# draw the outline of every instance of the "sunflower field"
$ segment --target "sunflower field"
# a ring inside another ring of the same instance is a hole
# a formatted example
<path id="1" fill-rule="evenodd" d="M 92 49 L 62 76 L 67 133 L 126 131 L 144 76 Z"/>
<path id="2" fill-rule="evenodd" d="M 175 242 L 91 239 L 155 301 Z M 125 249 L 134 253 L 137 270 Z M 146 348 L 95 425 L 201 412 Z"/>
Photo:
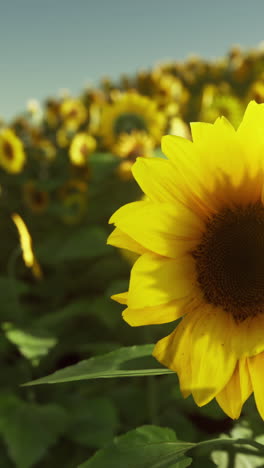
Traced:
<path id="1" fill-rule="evenodd" d="M 78 97 L 69 94 L 47 99 L 41 104 L 34 100 L 29 101 L 25 112 L 8 122 L 0 121 L 0 150 L 1 266 L 0 281 L 1 317 L 0 468 L 111 468 L 264 467 L 264 363 L 263 359 L 264 251 L 263 169 L 259 162 L 264 142 L 264 79 L 264 49 L 243 51 L 235 47 L 223 58 L 210 62 L 194 56 L 183 62 L 164 63 L 114 81 L 105 76 L 97 87 L 86 88 Z M 176 142 L 183 161 L 179 168 L 171 161 L 177 156 Z M 186 247 L 196 269 L 195 278 L 187 260 Z M 245 157 L 237 157 L 239 144 L 234 135 L 239 136 Z M 192 163 L 191 148 L 197 146 L 197 159 Z M 202 173 L 203 156 L 207 150 L 206 168 Z M 241 250 L 247 251 L 249 258 L 241 258 Z M 189 122 L 206 122 L 201 127 Z M 198 179 L 206 186 L 202 193 Z M 202 319 L 206 337 L 202 338 Z M 234 250 L 237 258 L 230 263 Z"/>

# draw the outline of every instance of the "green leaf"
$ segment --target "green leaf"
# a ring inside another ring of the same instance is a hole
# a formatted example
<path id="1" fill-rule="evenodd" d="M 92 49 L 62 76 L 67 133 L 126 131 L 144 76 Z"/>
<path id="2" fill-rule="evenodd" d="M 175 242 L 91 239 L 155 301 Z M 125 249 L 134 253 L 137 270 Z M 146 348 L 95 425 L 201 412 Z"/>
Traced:
<path id="1" fill-rule="evenodd" d="M 50 375 L 25 384 L 23 385 L 35 385 L 47 383 L 48 384 L 90 379 L 103 378 L 141 376 L 158 375 L 172 373 L 172 371 L 163 367 L 151 356 L 153 349 L 153 345 L 139 345 L 141 346 L 124 347 L 102 356 L 95 357 L 82 361 L 78 364 L 67 367 Z"/>
<path id="2" fill-rule="evenodd" d="M 88 399 L 83 397 L 75 397 L 67 407 L 71 416 L 71 420 L 68 431 L 68 437 L 72 440 L 82 445 L 97 448 L 101 447 L 112 440 L 117 430 L 118 420 L 115 407 L 109 398 L 101 397 Z"/>
<path id="3" fill-rule="evenodd" d="M 63 243 L 62 240 L 61 233 L 56 234 L 52 237 L 48 238 L 46 242 L 42 242 L 42 244 L 36 248 L 36 255 L 40 262 L 49 263 L 53 264 L 64 261 L 68 261 L 78 259 L 91 259 L 105 255 L 110 255 L 112 251 L 112 248 L 106 245 L 107 233 L 105 230 L 97 226 L 88 227 L 83 225 L 82 227 L 73 229 L 73 231 L 69 230 L 64 233 Z"/>
<path id="4" fill-rule="evenodd" d="M 171 429 L 154 426 L 143 426 L 114 439 L 114 441 L 106 447 L 100 450 L 91 458 L 78 468 L 103 468 L 101 467 L 113 468 L 184 468 L 190 465 L 192 459 L 185 457 L 185 452 L 189 449 L 196 445 L 195 444 L 177 441 L 176 435 Z"/>
<path id="5" fill-rule="evenodd" d="M 65 410 L 54 404 L 44 405 L 42 406 L 30 403 L 26 403 L 18 399 L 12 395 L 0 396 L 0 431 L 7 446 L 10 458 L 13 460 L 17 468 L 29 468 L 41 459 L 51 445 L 55 443 L 61 434 L 65 431 L 67 420 L 67 416 Z"/>
<path id="6" fill-rule="evenodd" d="M 48 354 L 49 350 L 54 347 L 57 343 L 56 338 L 47 334 L 40 330 L 16 328 L 10 323 L 4 323 L 2 327 L 4 331 L 5 335 L 9 341 L 16 345 L 22 355 L 28 359 L 34 364 L 37 365 L 42 357 Z"/>
<path id="7" fill-rule="evenodd" d="M 232 449 L 237 452 L 234 457 L 234 462 L 233 464 L 234 468 L 255 468 L 260 467 L 264 465 L 264 456 L 257 456 L 251 455 L 247 453 L 239 453 L 239 447 Z M 264 440 L 264 436 L 262 435 L 253 439 L 252 434 L 252 430 L 248 426 L 237 423 L 231 431 L 231 437 L 234 438 L 234 443 L 240 438 L 244 439 L 246 438 L 251 439 L 263 444 Z M 228 451 L 220 450 L 216 450 L 212 452 L 211 457 L 214 463 L 220 468 L 229 468 L 229 455 Z M 225 434 L 218 439 L 221 440 L 221 437 L 227 437 Z M 258 453 L 256 449 L 256 454 Z"/>

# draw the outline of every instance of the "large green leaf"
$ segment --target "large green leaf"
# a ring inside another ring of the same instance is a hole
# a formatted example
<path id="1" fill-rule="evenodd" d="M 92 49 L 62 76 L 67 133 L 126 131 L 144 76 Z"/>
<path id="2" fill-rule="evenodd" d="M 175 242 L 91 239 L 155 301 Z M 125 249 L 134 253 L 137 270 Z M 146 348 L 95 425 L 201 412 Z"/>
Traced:
<path id="1" fill-rule="evenodd" d="M 0 395 L 0 432 L 6 444 L 10 458 L 14 461 L 17 468 L 29 468 L 42 458 L 50 446 L 54 444 L 62 433 L 66 431 L 68 418 L 64 409 L 55 404 L 41 405 L 24 402 L 12 395 Z"/>
<path id="2" fill-rule="evenodd" d="M 124 347 L 101 356 L 95 357 L 82 361 L 78 364 L 67 367 L 50 375 L 25 384 L 26 385 L 48 384 L 90 379 L 103 378 L 123 377 L 140 376 L 159 375 L 171 373 L 172 371 L 163 367 L 151 356 L 153 349 L 153 345 L 143 345 L 139 346 Z"/>
<path id="3" fill-rule="evenodd" d="M 258 462 L 258 464 L 248 464 L 246 457 L 239 458 L 241 465 L 235 464 L 237 468 L 243 467 L 247 468 L 261 466 L 264 454 L 264 445 L 261 444 L 263 437 L 259 437 L 259 441 L 242 438 L 235 439 L 223 438 L 207 440 L 197 443 L 182 442 L 177 441 L 175 433 L 171 430 L 154 426 L 143 426 L 114 439 L 109 445 L 98 451 L 95 455 L 80 466 L 79 468 L 100 468 L 104 466 L 111 468 L 182 468 L 190 465 L 191 459 L 186 456 L 191 456 L 196 461 L 200 459 L 202 463 L 194 466 L 203 466 L 203 462 L 211 452 L 220 454 L 231 453 L 236 454 L 240 452 L 245 453 L 251 457 L 251 461 Z M 213 461 L 221 462 L 216 466 L 226 467 L 227 456 Z M 212 466 L 209 460 L 209 466 Z"/>
<path id="4" fill-rule="evenodd" d="M 99 451 L 91 458 L 78 468 L 103 468 L 101 467 L 113 468 L 184 468 L 190 465 L 192 459 L 185 457 L 185 452 L 189 449 L 196 445 L 195 444 L 177 441 L 176 435 L 173 430 L 167 428 L 163 428 L 155 426 L 143 426 L 114 439 L 114 441 L 105 448 Z"/>

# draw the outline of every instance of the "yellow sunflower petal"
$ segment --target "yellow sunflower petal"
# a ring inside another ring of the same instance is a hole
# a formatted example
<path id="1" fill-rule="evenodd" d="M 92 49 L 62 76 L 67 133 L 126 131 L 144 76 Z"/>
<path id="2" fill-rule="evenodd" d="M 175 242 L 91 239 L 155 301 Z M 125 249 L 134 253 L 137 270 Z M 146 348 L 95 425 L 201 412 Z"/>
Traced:
<path id="1" fill-rule="evenodd" d="M 163 152 L 167 157 L 170 160 L 174 163 L 178 163 L 179 158 L 184 159 L 193 159 L 193 144 L 191 141 L 179 136 L 171 135 L 167 135 L 162 137 L 161 143 L 161 147 Z"/>
<path id="2" fill-rule="evenodd" d="M 263 168 L 263 157 L 264 135 L 263 131 L 264 121 L 264 104 L 258 104 L 254 101 L 251 101 L 248 105 L 246 110 L 242 121 L 237 131 L 237 133 L 248 156 L 248 169 L 251 168 L 251 172 L 255 173 L 258 168 L 261 167 Z"/>
<path id="3" fill-rule="evenodd" d="M 183 199 L 177 183 L 179 178 L 179 176 L 170 161 L 159 158 L 138 158 L 132 168 L 132 172 L 136 180 L 145 194 L 152 200 L 158 202 L 173 202 Z"/>
<path id="4" fill-rule="evenodd" d="M 214 210 L 211 205 L 210 197 L 206 196 L 204 188 L 204 184 L 212 183 L 211 179 L 211 175 L 206 166 L 197 152 L 194 143 L 181 137 L 172 135 L 167 135 L 162 138 L 162 150 L 176 168 L 177 179 L 175 179 L 178 192 L 182 194 L 180 199 L 182 203 L 186 204 L 191 207 L 202 216 L 214 212 Z"/>
<path id="5" fill-rule="evenodd" d="M 192 338 L 191 360 L 193 377 L 193 396 L 197 404 L 202 406 L 210 401 L 226 384 L 230 378 L 236 365 L 237 357 L 230 347 L 230 340 L 233 330 L 233 318 L 223 310 L 214 310 L 211 306 L 207 306 L 207 311 L 202 314 L 198 310 L 198 319 L 193 329 Z M 185 319 L 192 320 L 190 313 Z"/>
<path id="6" fill-rule="evenodd" d="M 124 249 L 126 249 L 139 254 L 143 254 L 143 253 L 147 252 L 147 249 L 145 248 L 125 233 L 120 230 L 119 228 L 115 228 L 113 232 L 110 235 L 107 240 L 107 244 Z"/>
<path id="7" fill-rule="evenodd" d="M 207 189 L 214 190 L 215 181 L 220 181 L 229 178 L 233 185 L 237 186 L 241 183 L 242 179 L 245 174 L 246 166 L 245 154 L 243 148 L 239 143 L 239 140 L 234 129 L 227 119 L 222 117 L 217 119 L 214 124 L 209 124 L 197 122 L 191 124 L 192 133 L 194 140 L 194 145 L 201 164 L 206 166 L 209 175 L 211 173 L 210 179 L 206 181 Z"/>
<path id="8" fill-rule="evenodd" d="M 264 324 L 264 314 L 259 314 L 253 317 L 250 317 L 241 322 L 242 323 L 235 324 L 233 331 L 232 346 L 235 350 L 238 357 L 247 357 L 255 355 L 261 353 L 264 349 L 264 338 L 263 334 Z"/>
<path id="9" fill-rule="evenodd" d="M 128 303 L 128 308 L 139 308 L 155 306 L 167 303 L 175 299 L 184 298 L 190 294 L 194 286 L 195 281 L 194 277 L 195 273 L 192 259 L 187 256 L 182 256 L 180 262 L 155 255 L 150 253 L 146 253 L 137 260 L 132 268 L 129 288 Z"/>
<path id="10" fill-rule="evenodd" d="M 120 219 L 129 215 L 134 207 L 140 206 L 142 203 L 146 203 L 147 202 L 139 201 L 135 201 L 137 202 L 132 202 L 125 205 L 118 209 L 111 217 L 109 221 L 109 224 L 117 224 Z"/>
<path id="11" fill-rule="evenodd" d="M 232 376 L 227 384 L 223 389 L 216 397 L 217 402 L 226 414 L 233 419 L 238 419 L 240 415 L 242 407 L 245 402 L 252 392 L 252 386 L 248 368 L 247 360 L 243 358 L 239 360 Z"/>
<path id="12" fill-rule="evenodd" d="M 181 384 L 186 393 L 191 392 L 198 406 L 202 406 L 206 404 L 215 397 L 226 384 L 230 378 L 234 370 L 237 360 L 236 356 L 229 347 L 230 337 L 232 333 L 232 328 L 231 317 L 226 313 L 220 310 L 216 312 L 212 307 L 205 305 L 203 310 L 200 306 L 195 312 L 186 315 L 176 329 L 176 330 L 167 341 L 162 340 L 156 346 L 154 350 L 154 356 L 165 365 L 178 373 Z M 188 373 L 183 369 L 181 361 L 183 359 L 191 362 L 191 372 L 188 379 Z M 189 356 L 185 356 L 186 352 Z"/>
<path id="13" fill-rule="evenodd" d="M 117 302 L 121 304 L 125 304 L 126 306 L 128 297 L 128 292 L 124 292 L 122 293 L 116 294 L 111 296 L 111 299 L 116 301 Z"/>
<path id="14" fill-rule="evenodd" d="M 136 309 L 128 308 L 124 310 L 122 315 L 124 319 L 128 324 L 132 326 L 136 326 L 156 324 L 168 323 L 176 320 L 181 317 L 184 313 L 185 309 L 184 308 L 187 302 L 187 298 L 172 301 L 166 304 L 163 304 L 158 306 L 141 308 L 142 309 Z"/>
<path id="15" fill-rule="evenodd" d="M 264 364 L 264 352 L 248 359 L 249 372 L 250 374 L 256 405 L 261 416 L 264 420 L 264 397 L 263 386 Z"/>
<path id="16" fill-rule="evenodd" d="M 176 258 L 184 252 L 188 252 L 192 251 L 201 237 L 203 225 L 200 219 L 193 213 L 184 206 L 174 204 L 173 210 L 170 205 L 160 204 L 156 204 L 149 201 L 143 201 L 136 203 L 131 203 L 119 209 L 113 218 L 119 229 L 147 249 L 160 255 L 172 258 Z"/>
<path id="17" fill-rule="evenodd" d="M 191 129 L 192 139 L 194 143 L 198 143 L 201 141 L 205 141 L 203 140 L 207 137 L 209 129 L 213 128 L 213 124 L 205 122 L 191 122 L 190 125 Z"/>
<path id="18" fill-rule="evenodd" d="M 192 325 L 185 327 L 181 327 L 181 332 L 179 336 L 179 328 L 182 322 L 171 334 L 157 342 L 152 355 L 161 363 L 165 366 L 176 372 L 179 378 L 180 388 L 183 395 L 186 399 L 192 392 L 192 377 L 191 356 L 189 351 L 192 338 Z"/>

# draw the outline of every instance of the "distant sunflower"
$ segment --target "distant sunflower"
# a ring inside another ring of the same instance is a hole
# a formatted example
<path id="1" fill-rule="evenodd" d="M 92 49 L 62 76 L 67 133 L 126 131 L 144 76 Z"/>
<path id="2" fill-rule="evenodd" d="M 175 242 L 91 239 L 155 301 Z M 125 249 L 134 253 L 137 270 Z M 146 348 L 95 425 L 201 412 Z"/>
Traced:
<path id="1" fill-rule="evenodd" d="M 0 166 L 4 168 L 7 172 L 14 173 L 19 173 L 23 168 L 26 158 L 22 142 L 15 134 L 11 129 L 6 128 L 1 131 L 0 136 Z"/>
<path id="2" fill-rule="evenodd" d="M 73 139 L 69 150 L 70 160 L 73 164 L 78 166 L 82 166 L 86 164 L 91 153 L 95 151 L 97 144 L 95 138 L 88 134 L 84 133 L 77 133 Z"/>
<path id="3" fill-rule="evenodd" d="M 28 208 L 34 213 L 39 214 L 45 212 L 49 203 L 49 196 L 48 192 L 45 191 L 38 188 L 36 183 L 32 180 L 28 180 L 24 185 L 23 188 L 23 195 L 24 201 Z"/>
<path id="4" fill-rule="evenodd" d="M 63 124 L 67 130 L 76 131 L 86 120 L 88 116 L 87 111 L 85 106 L 81 100 L 68 97 L 63 100 L 60 106 L 60 116 L 63 122 Z"/>
<path id="5" fill-rule="evenodd" d="M 80 222 L 83 218 L 87 210 L 87 198 L 84 193 L 78 192 L 67 195 L 64 199 L 62 206 L 61 217 L 62 221 L 67 224 L 76 224 Z"/>
<path id="6" fill-rule="evenodd" d="M 247 101 L 254 100 L 258 103 L 264 103 L 264 81 L 256 81 L 250 86 L 249 91 L 247 97 Z"/>
<path id="7" fill-rule="evenodd" d="M 229 93 L 223 94 L 216 91 L 211 93 L 210 87 L 206 87 L 204 91 L 201 109 L 199 119 L 205 122 L 212 123 L 220 116 L 223 116 L 227 118 L 234 127 L 237 128 L 242 119 L 244 107 L 241 102 L 238 98 Z"/>
<path id="8" fill-rule="evenodd" d="M 131 169 L 137 157 L 150 157 L 154 155 L 153 152 L 155 144 L 152 138 L 144 132 L 134 131 L 130 134 L 121 134 L 115 146 L 114 144 L 112 151 L 115 155 L 119 156 L 122 160 L 118 166 L 117 171 L 121 179 L 127 180 L 132 178 Z"/>
<path id="9" fill-rule="evenodd" d="M 105 106 L 102 113 L 101 122 L 101 129 L 100 133 L 106 146 L 111 149 L 113 145 L 117 142 L 119 136 L 124 133 L 129 134 L 134 131 L 140 131 L 148 133 L 154 140 L 156 145 L 159 142 L 165 125 L 165 117 L 157 108 L 157 104 L 152 100 L 144 96 L 142 96 L 134 92 L 128 92 L 117 96 L 114 102 Z"/>
<path id="10" fill-rule="evenodd" d="M 223 410 L 232 418 L 238 418 L 244 403 L 253 391 L 259 414 L 264 418 L 264 390 L 263 385 L 264 363 L 264 161 L 264 106 L 251 101 L 237 132 L 225 118 L 218 118 L 214 124 L 199 123 L 191 124 L 193 142 L 174 136 L 166 136 L 162 141 L 162 149 L 169 159 L 154 158 L 146 159 L 139 158 L 133 168 L 133 174 L 149 199 L 125 205 L 115 213 L 109 221 L 117 226 L 109 238 L 108 243 L 137 252 L 140 256 L 132 268 L 128 293 L 119 294 L 112 298 L 128 306 L 123 314 L 124 319 L 132 326 L 166 323 L 182 318 L 175 330 L 156 344 L 154 355 L 158 360 L 178 374 L 182 393 L 185 397 L 192 394 L 196 403 L 202 407 L 215 397 Z"/>
<path id="11" fill-rule="evenodd" d="M 83 180 L 75 178 L 69 180 L 63 185 L 62 185 L 58 191 L 58 197 L 62 200 L 74 194 L 79 194 L 79 193 L 83 194 L 87 193 L 88 189 L 88 187 L 87 183 Z"/>

